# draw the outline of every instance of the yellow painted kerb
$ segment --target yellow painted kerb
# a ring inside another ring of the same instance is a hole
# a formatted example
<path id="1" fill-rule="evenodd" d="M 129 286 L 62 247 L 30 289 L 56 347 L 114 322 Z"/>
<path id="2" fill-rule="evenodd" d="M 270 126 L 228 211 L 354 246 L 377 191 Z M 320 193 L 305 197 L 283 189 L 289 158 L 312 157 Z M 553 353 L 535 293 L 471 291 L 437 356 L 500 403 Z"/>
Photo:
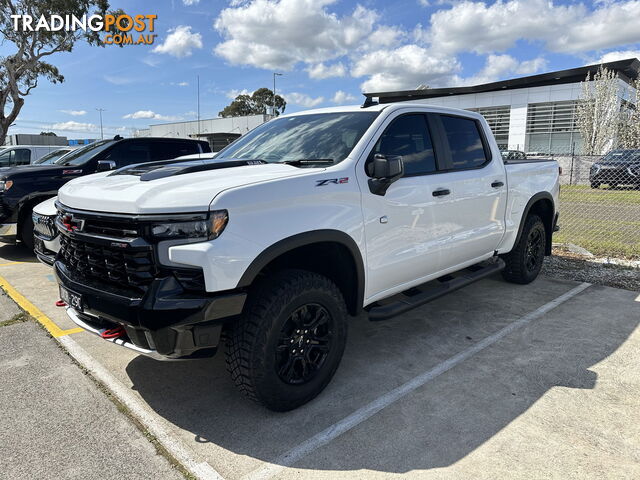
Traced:
<path id="1" fill-rule="evenodd" d="M 25 311 L 35 318 L 38 322 L 42 324 L 49 333 L 54 337 L 59 337 L 75 333 L 82 332 L 83 328 L 75 328 L 64 330 L 59 327 L 39 309 L 13 287 L 7 280 L 0 276 L 0 285 L 13 300 Z"/>

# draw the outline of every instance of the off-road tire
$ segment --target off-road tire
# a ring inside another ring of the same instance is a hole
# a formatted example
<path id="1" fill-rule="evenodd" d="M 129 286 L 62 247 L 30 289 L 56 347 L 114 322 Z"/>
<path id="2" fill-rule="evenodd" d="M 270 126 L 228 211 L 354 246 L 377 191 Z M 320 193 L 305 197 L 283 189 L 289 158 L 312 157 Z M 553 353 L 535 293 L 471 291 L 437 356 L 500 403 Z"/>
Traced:
<path id="1" fill-rule="evenodd" d="M 32 213 L 30 209 L 23 217 L 20 228 L 20 239 L 25 247 L 31 252 L 35 251 L 34 250 L 34 226 L 33 222 Z"/>
<path id="2" fill-rule="evenodd" d="M 333 282 L 324 276 L 304 270 L 286 269 L 261 279 L 250 291 L 242 317 L 225 331 L 227 368 L 239 390 L 256 402 L 274 411 L 286 411 L 294 409 L 312 400 L 326 387 L 337 369 L 344 351 L 347 335 L 347 309 L 341 292 Z M 315 371 L 314 376 L 305 383 L 293 385 L 284 381 L 278 371 L 276 348 L 280 345 L 283 329 L 293 313 L 302 307 L 310 304 L 322 306 L 330 316 L 332 324 L 331 345 L 322 364 Z"/>
<path id="3" fill-rule="evenodd" d="M 512 283 L 523 284 L 527 284 L 535 280 L 541 270 L 544 259 L 546 244 L 546 230 L 543 222 L 538 215 L 532 214 L 527 217 L 519 240 L 511 252 L 502 256 L 506 266 L 502 273 L 503 278 Z M 532 236 L 533 235 L 540 239 L 534 255 L 536 261 L 533 267 L 527 262 L 530 252 Z"/>

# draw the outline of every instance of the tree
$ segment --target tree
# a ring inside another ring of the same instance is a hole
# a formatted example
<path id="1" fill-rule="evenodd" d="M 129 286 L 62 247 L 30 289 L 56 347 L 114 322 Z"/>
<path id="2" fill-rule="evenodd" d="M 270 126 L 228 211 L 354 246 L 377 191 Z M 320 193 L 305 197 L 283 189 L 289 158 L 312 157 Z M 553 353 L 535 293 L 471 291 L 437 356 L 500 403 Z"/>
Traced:
<path id="1" fill-rule="evenodd" d="M 577 108 L 577 122 L 583 141 L 583 152 L 587 155 L 600 155 L 612 146 L 617 134 L 620 111 L 619 89 L 618 80 L 615 72 L 601 66 L 592 79 L 590 72 L 582 84 L 581 100 Z"/>
<path id="2" fill-rule="evenodd" d="M 45 131 L 42 132 L 41 131 L 39 135 L 44 136 L 54 136 L 52 137 L 58 136 L 53 132 L 43 132 Z"/>
<path id="3" fill-rule="evenodd" d="M 619 128 L 619 146 L 626 149 L 640 149 L 640 77 L 632 83 L 629 96 L 623 104 L 623 108 Z"/>
<path id="4" fill-rule="evenodd" d="M 274 98 L 272 90 L 263 87 L 253 92 L 251 96 L 244 94 L 239 95 L 227 106 L 223 110 L 219 112 L 219 116 L 225 118 L 230 117 L 265 114 L 267 113 L 267 109 L 273 106 Z M 275 95 L 275 114 L 276 116 L 285 111 L 286 105 L 286 101 L 279 95 Z"/>
<path id="5" fill-rule="evenodd" d="M 104 15 L 109 7 L 108 0 L 0 0 L 0 37 L 15 48 L 16 53 L 0 57 L 0 145 L 3 144 L 9 127 L 16 119 L 24 104 L 24 99 L 38 84 L 39 77 L 44 77 L 53 83 L 63 82 L 64 78 L 57 67 L 46 61 L 52 55 L 62 52 L 71 52 L 77 41 L 84 41 L 92 45 L 102 45 L 99 32 L 78 30 L 69 32 L 62 30 L 50 32 L 42 29 L 31 31 L 23 31 L 22 26 L 16 32 L 11 15 L 31 15 L 36 23 L 42 14 L 48 19 L 52 15 L 74 15 L 78 17 L 95 15 Z"/>

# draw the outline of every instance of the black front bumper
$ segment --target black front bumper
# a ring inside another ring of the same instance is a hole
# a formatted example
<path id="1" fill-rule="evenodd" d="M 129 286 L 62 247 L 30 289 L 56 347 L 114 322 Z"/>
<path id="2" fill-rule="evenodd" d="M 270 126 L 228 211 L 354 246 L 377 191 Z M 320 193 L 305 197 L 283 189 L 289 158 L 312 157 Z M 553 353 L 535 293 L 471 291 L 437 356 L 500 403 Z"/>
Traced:
<path id="1" fill-rule="evenodd" d="M 64 288 L 82 296 L 83 312 L 74 311 L 84 323 L 99 331 L 121 326 L 125 329 L 127 340 L 141 349 L 169 359 L 191 358 L 214 355 L 218 346 L 223 325 L 241 314 L 247 294 L 242 291 L 231 291 L 215 293 L 195 292 L 186 291 L 172 275 L 154 279 L 144 294 L 132 297 L 130 292 L 88 280 L 69 271 L 61 261 L 55 261 L 54 271 L 58 281 Z"/>
<path id="2" fill-rule="evenodd" d="M 591 183 L 598 183 L 627 185 L 640 184 L 640 176 L 630 174 L 627 168 L 602 168 L 596 172 L 592 171 L 591 170 L 589 179 Z"/>

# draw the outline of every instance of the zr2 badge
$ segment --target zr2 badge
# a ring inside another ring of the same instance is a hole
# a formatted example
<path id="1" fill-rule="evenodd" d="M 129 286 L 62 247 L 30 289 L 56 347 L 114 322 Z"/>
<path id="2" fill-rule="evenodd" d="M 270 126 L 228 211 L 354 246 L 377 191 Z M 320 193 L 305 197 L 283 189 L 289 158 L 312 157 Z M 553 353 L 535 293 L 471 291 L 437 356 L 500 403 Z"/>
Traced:
<path id="1" fill-rule="evenodd" d="M 331 184 L 344 184 L 348 183 L 349 179 L 348 177 L 345 177 L 341 178 L 335 178 L 331 179 L 319 180 L 316 181 L 316 185 L 317 187 L 321 186 L 325 186 Z"/>

